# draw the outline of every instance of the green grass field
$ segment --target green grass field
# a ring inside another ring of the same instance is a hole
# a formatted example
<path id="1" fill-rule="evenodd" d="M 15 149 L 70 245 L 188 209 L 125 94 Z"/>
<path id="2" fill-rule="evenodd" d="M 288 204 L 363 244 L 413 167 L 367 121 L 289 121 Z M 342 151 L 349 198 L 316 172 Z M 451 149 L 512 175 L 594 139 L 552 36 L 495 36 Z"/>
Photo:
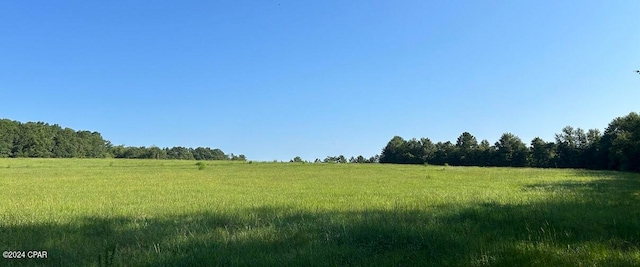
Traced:
<path id="1" fill-rule="evenodd" d="M 597 171 L 361 164 L 320 164 L 207 162 L 201 171 L 194 161 L 92 159 L 0 159 L 0 249 L 4 251 L 47 250 L 48 259 L 0 259 L 0 265 L 110 266 L 389 266 L 640 266 L 640 174 Z"/>

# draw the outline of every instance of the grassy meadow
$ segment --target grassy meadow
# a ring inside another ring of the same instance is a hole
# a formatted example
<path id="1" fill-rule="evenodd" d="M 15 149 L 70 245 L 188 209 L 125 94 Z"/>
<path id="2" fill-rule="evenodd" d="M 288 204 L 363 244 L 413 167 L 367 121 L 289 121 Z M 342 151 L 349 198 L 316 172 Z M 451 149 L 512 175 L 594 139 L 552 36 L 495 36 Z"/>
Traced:
<path id="1" fill-rule="evenodd" d="M 48 259 L 0 260 L 0 265 L 103 266 L 442 266 L 640 266 L 640 174 L 598 171 L 515 168 L 497 168 L 362 164 L 303 164 L 285 163 L 207 162 L 202 167 L 192 161 L 94 159 L 0 159 L 0 250 L 47 250 Z"/>

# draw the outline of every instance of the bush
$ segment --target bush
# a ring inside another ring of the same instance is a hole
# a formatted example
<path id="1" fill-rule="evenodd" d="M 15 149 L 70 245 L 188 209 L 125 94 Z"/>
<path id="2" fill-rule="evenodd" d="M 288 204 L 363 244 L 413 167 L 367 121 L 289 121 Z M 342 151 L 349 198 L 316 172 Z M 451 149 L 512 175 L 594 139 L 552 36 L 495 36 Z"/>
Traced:
<path id="1" fill-rule="evenodd" d="M 198 162 L 194 165 L 198 166 L 198 170 L 203 170 L 205 167 L 205 163 L 201 162 Z"/>

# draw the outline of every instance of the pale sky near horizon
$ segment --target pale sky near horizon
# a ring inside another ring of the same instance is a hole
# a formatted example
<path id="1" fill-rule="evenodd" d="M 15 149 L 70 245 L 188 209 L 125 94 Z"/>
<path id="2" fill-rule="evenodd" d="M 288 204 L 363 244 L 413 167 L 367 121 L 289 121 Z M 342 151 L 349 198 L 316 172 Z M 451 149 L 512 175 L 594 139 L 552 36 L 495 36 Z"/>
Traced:
<path id="1" fill-rule="evenodd" d="M 640 68 L 640 1 L 137 1 L 0 1 L 0 94 L 3 106 L 0 117 L 21 121 L 40 121 L 80 130 L 97 131 L 113 143 L 134 146 L 204 146 L 222 149 L 225 153 L 244 154 L 251 160 L 288 160 L 298 155 L 306 160 L 341 155 L 350 156 L 378 154 L 394 135 L 407 139 L 427 137 L 434 141 L 454 141 L 464 130 L 493 144 L 505 131 L 518 135 L 527 145 L 536 135 L 549 142 L 565 126 L 604 129 L 613 118 L 640 111 L 640 76 L 633 71 Z"/>

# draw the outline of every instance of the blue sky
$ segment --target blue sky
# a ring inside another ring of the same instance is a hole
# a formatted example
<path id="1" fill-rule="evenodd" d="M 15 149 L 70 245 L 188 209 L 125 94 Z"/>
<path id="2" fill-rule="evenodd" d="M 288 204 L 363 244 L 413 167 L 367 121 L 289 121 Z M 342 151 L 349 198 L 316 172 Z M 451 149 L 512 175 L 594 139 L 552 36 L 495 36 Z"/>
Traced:
<path id="1" fill-rule="evenodd" d="M 75 129 L 97 131 L 113 143 L 135 146 L 206 146 L 258 160 L 288 160 L 298 155 L 307 160 L 334 155 L 376 155 L 395 134 L 408 138 L 428 137 L 433 141 L 454 141 L 464 131 L 494 143 L 504 131 L 516 134 L 527 144 L 537 135 L 549 142 L 565 126 L 604 129 L 613 118 L 640 111 L 640 76 L 632 71 L 640 68 L 640 1 L 63 1 L 0 1 L 0 97 L 3 106 L 0 117 L 21 121 L 42 121 Z"/>

